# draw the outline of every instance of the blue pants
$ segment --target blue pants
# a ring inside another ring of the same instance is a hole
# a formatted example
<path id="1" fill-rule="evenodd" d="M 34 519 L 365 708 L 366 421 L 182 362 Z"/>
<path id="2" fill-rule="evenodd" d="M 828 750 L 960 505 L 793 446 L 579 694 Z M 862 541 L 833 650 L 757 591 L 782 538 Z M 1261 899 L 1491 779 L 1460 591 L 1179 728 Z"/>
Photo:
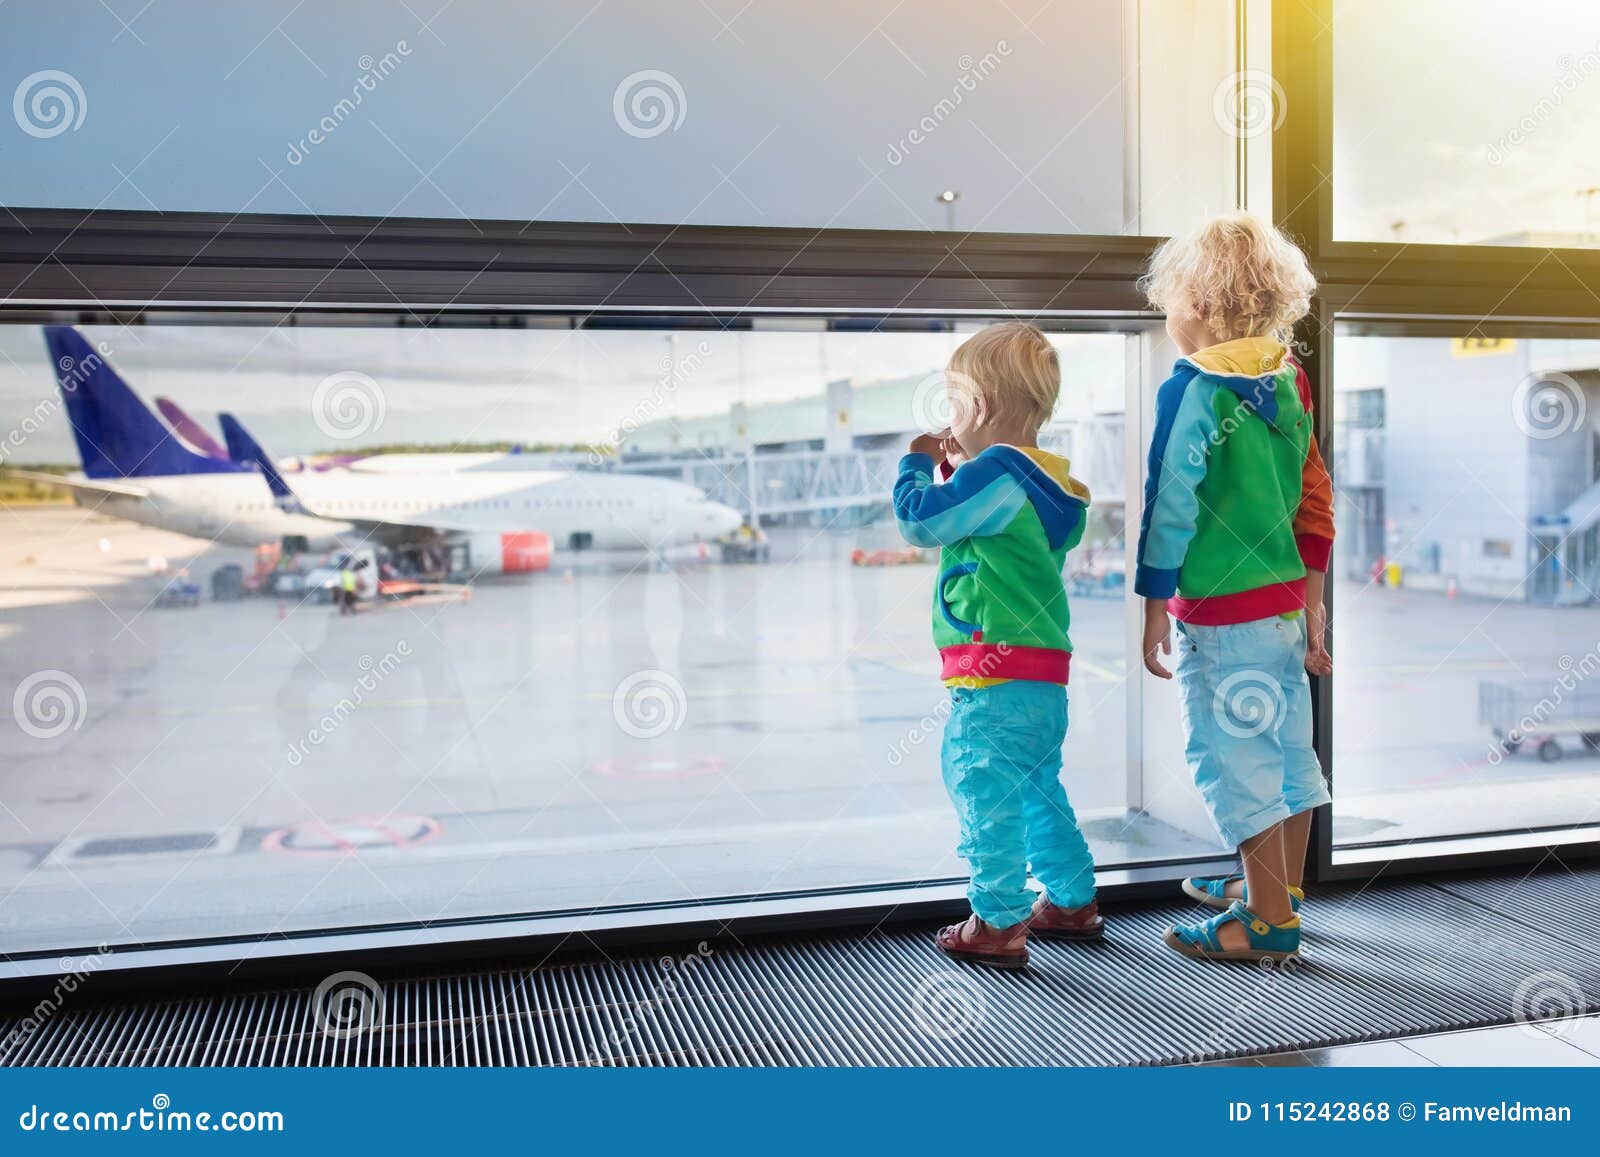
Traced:
<path id="1" fill-rule="evenodd" d="M 1061 751 L 1067 728 L 1066 688 L 1050 683 L 1016 680 L 981 689 L 953 688 L 942 748 L 943 778 L 961 824 L 960 854 L 970 865 L 972 876 L 968 894 L 973 911 L 989 925 L 1003 929 L 1028 918 L 1035 896 L 1026 885 L 1029 864 L 1051 902 L 1070 909 L 1086 904 L 1096 896 L 1092 857 L 1060 781 Z"/>
<path id="2" fill-rule="evenodd" d="M 1307 639 L 1304 614 L 1218 626 L 1178 625 L 1178 657 L 1176 672 L 1181 691 L 1187 762 L 1216 826 L 1226 842 L 1234 847 L 1285 819 L 1331 801 L 1312 742 L 1311 694 L 1304 663 Z"/>

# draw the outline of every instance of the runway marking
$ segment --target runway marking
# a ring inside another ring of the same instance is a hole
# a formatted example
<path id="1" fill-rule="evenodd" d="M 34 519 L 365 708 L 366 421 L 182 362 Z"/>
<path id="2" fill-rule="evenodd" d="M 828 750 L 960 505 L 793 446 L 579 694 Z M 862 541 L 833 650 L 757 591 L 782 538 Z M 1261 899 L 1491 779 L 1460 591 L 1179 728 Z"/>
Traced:
<path id="1" fill-rule="evenodd" d="M 438 820 L 424 816 L 397 816 L 389 820 L 360 817 L 327 822 L 316 820 L 275 830 L 262 839 L 260 846 L 263 851 L 282 854 L 306 856 L 345 855 L 358 853 L 364 849 L 412 849 L 435 840 L 443 830 Z M 321 839 L 324 843 L 298 847 L 294 842 L 297 836 L 302 838 Z"/>

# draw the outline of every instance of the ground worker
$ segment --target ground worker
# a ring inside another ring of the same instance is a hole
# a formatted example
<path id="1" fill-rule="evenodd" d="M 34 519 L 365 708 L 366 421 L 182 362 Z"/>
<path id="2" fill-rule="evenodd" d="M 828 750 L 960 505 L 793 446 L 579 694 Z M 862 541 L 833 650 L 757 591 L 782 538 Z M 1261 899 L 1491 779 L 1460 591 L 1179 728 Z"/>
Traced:
<path id="1" fill-rule="evenodd" d="M 344 616 L 356 613 L 357 589 L 357 576 L 348 559 L 340 568 L 340 604 L 339 613 Z"/>

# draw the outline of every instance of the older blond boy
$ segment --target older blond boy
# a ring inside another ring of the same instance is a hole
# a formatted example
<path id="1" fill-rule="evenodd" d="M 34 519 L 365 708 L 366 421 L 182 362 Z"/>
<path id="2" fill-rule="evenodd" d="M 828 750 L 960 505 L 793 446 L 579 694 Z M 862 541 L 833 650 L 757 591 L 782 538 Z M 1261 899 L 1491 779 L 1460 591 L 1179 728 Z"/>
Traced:
<path id="1" fill-rule="evenodd" d="M 1243 859 L 1243 875 L 1185 880 L 1184 892 L 1221 912 L 1204 922 L 1170 928 L 1164 938 L 1177 952 L 1203 959 L 1283 959 L 1299 952 L 1301 880 L 1312 810 L 1330 801 L 1312 742 L 1311 698 L 1307 675 L 1332 671 L 1324 640 L 1323 583 L 1334 536 L 1330 484 L 1315 442 L 1309 384 L 1286 350 L 1294 324 L 1306 314 L 1315 284 L 1303 254 L 1273 226 L 1250 214 L 1222 216 L 1158 249 L 1144 283 L 1150 302 L 1167 314 L 1167 331 L 1182 355 L 1158 392 L 1134 587 L 1145 598 L 1144 663 L 1158 678 L 1172 678 L 1157 656 L 1172 650 L 1169 614 L 1177 620 L 1178 665 L 1188 763 L 1216 826 Z"/>

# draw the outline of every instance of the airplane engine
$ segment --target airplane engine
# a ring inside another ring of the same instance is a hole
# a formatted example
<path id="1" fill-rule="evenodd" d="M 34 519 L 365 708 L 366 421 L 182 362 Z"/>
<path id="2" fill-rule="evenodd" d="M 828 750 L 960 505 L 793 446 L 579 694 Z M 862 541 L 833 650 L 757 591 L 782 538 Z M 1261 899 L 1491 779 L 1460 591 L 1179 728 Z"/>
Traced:
<path id="1" fill-rule="evenodd" d="M 473 534 L 468 542 L 472 569 L 488 573 L 527 573 L 549 569 L 552 555 L 552 543 L 549 535 L 539 531 L 498 532 Z"/>

